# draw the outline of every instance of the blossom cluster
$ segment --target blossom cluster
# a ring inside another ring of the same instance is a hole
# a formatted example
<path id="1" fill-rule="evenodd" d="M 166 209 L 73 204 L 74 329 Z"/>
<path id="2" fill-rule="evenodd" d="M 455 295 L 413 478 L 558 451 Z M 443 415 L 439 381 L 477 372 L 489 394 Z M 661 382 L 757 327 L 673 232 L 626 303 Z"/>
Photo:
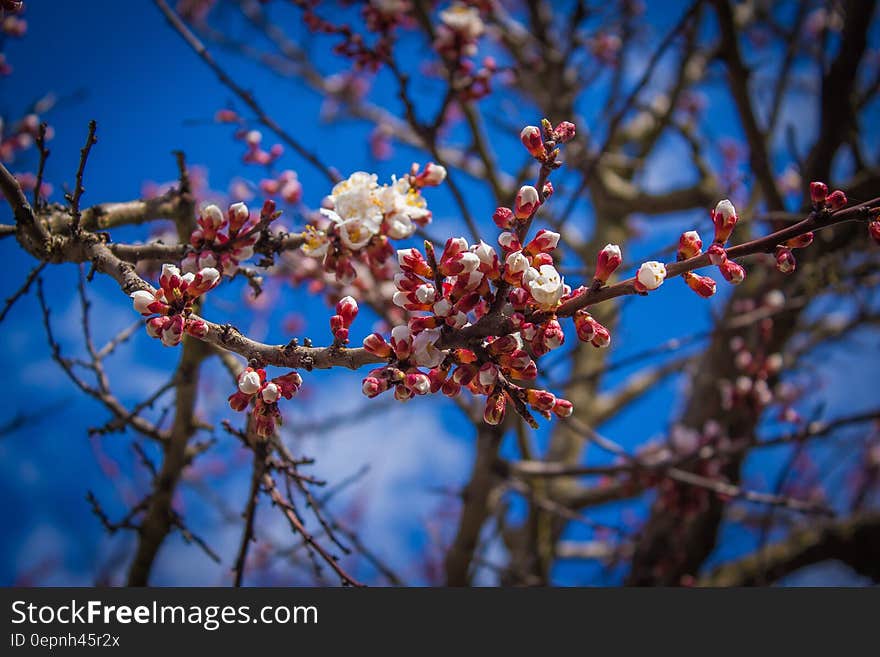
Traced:
<path id="1" fill-rule="evenodd" d="M 192 315 L 194 302 L 205 293 L 215 287 L 220 281 L 221 275 L 215 268 L 207 267 L 195 273 L 190 272 L 182 274 L 179 268 L 171 264 L 164 264 L 159 280 L 159 287 L 156 291 L 139 290 L 131 294 L 134 309 L 146 317 L 151 317 L 146 323 L 146 330 L 149 336 L 160 340 L 166 346 L 177 346 L 181 341 L 184 333 L 200 338 L 207 336 L 207 326 L 203 320 Z"/>
<path id="2" fill-rule="evenodd" d="M 251 414 L 254 424 L 254 429 L 257 435 L 264 438 L 270 437 L 283 422 L 282 416 L 277 403 L 280 398 L 290 399 L 295 396 L 302 384 L 302 377 L 295 371 L 269 380 L 264 369 L 256 369 L 248 366 L 238 377 L 238 390 L 227 399 L 232 410 L 240 412 L 251 406 Z"/>
<path id="3" fill-rule="evenodd" d="M 440 392 L 454 398 L 466 387 L 472 394 L 485 396 L 484 421 L 498 425 L 510 403 L 527 421 L 534 422 L 528 408 L 548 418 L 553 413 L 563 417 L 572 413 L 571 403 L 544 390 L 527 387 L 538 377 L 535 359 L 564 344 L 564 332 L 552 312 L 571 291 L 553 264 L 551 253 L 559 241 L 558 233 L 541 229 L 524 247 L 512 231 L 500 235 L 501 255 L 485 241 L 470 246 L 464 237 L 449 238 L 438 259 L 430 242 L 425 242 L 426 256 L 414 248 L 398 250 L 399 273 L 395 278 L 394 303 L 412 314 L 407 322 L 393 327 L 389 341 L 376 332 L 364 338 L 364 349 L 389 361 L 388 365 L 373 369 L 363 381 L 363 392 L 371 398 L 393 388 L 395 397 L 403 402 L 415 396 Z M 449 343 L 454 333 L 476 323 L 495 307 L 509 317 L 509 329 L 459 347 Z M 538 322 L 527 319 L 545 313 Z M 520 208 L 520 214 L 531 216 Z"/>
<path id="4" fill-rule="evenodd" d="M 414 163 L 409 174 L 392 180 L 391 184 L 379 185 L 375 174 L 357 172 L 334 186 L 329 196 L 325 198 L 320 213 L 323 219 L 306 227 L 302 251 L 311 257 L 320 258 L 324 269 L 335 274 L 338 280 L 345 282 L 353 280 L 355 275 L 354 260 L 360 260 L 375 268 L 381 267 L 394 253 L 389 241 L 409 238 L 418 226 L 427 224 L 432 218 L 422 193 L 423 188 L 440 185 L 446 177 L 446 168 L 429 162 L 421 172 Z"/>
<path id="5" fill-rule="evenodd" d="M 232 203 L 224 214 L 217 205 L 212 204 L 202 207 L 197 222 L 197 228 L 192 232 L 189 240 L 193 250 L 186 255 L 181 263 L 181 268 L 185 273 L 196 272 L 206 267 L 214 268 L 228 276 L 234 276 L 240 263 L 249 259 L 254 254 L 254 245 L 258 242 L 262 229 L 277 216 L 273 201 L 267 201 L 262 208 L 259 218 L 251 216 L 251 212 L 244 202 Z"/>
<path id="6" fill-rule="evenodd" d="M 485 57 L 479 67 L 471 58 L 477 54 L 478 41 L 485 31 L 485 25 L 481 17 L 479 8 L 457 1 L 439 13 L 440 22 L 437 27 L 433 46 L 446 63 L 447 72 L 450 77 L 450 85 L 463 100 L 477 100 L 491 93 L 491 79 L 498 69 L 493 57 Z"/>

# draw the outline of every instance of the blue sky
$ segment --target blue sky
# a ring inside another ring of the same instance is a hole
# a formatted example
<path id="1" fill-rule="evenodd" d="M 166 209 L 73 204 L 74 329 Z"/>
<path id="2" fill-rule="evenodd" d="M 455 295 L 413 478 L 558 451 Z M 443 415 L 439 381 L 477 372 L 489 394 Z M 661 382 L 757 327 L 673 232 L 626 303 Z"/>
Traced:
<path id="1" fill-rule="evenodd" d="M 145 181 L 172 181 L 176 172 L 171 150 L 183 149 L 190 164 L 204 166 L 212 189 L 224 191 L 236 176 L 261 177 L 240 162 L 242 146 L 231 138 L 229 127 L 211 123 L 214 112 L 234 99 L 169 27 L 150 1 L 67 3 L 29 2 L 27 37 L 7 43 L 5 52 L 16 73 L 0 81 L 0 115 L 16 117 L 49 90 L 62 100 L 48 118 L 55 130 L 47 173 L 58 201 L 64 184 L 71 184 L 89 119 L 97 120 L 99 140 L 88 162 L 84 204 L 138 198 Z M 85 501 L 86 490 L 93 490 L 110 513 L 118 516 L 149 484 L 136 465 L 128 435 L 89 439 L 87 430 L 108 420 L 106 411 L 77 392 L 49 357 L 36 299 L 29 295 L 6 321 L 0 359 L 15 389 L 0 412 L 0 425 L 17 414 L 51 408 L 53 416 L 0 439 L 0 499 L 7 510 L 0 548 L 0 583 L 89 584 L 100 564 L 123 564 L 131 536 L 107 537 Z M 357 515 L 362 538 L 414 583 L 428 582 L 417 556 L 426 552 L 438 558 L 441 541 L 448 539 L 455 504 L 443 493 L 467 481 L 473 450 L 472 429 L 451 403 L 422 399 L 321 434 L 298 437 L 292 445 L 318 461 L 314 472 L 333 483 L 369 465 L 369 473 L 338 499 L 338 508 Z M 175 534 L 159 560 L 155 581 L 162 584 L 226 584 L 240 529 L 203 498 L 203 484 L 218 491 L 235 512 L 241 512 L 249 474 L 248 456 L 226 436 L 218 442 L 186 485 L 179 502 L 193 528 L 205 535 L 227 561 L 217 567 Z M 360 169 L 375 171 L 384 179 L 425 158 L 398 144 L 390 161 L 376 163 L 370 155 L 364 124 L 319 124 L 321 100 L 300 85 L 262 71 L 231 54 L 214 48 L 225 69 L 258 97 L 272 116 L 343 174 Z M 613 335 L 617 359 L 668 339 L 704 330 L 724 299 L 705 303 L 676 281 L 657 294 L 626 304 L 621 328 Z M 287 341 L 283 320 L 293 308 L 306 317 L 305 332 L 318 343 L 328 340 L 326 306 L 284 286 L 275 307 L 255 315 L 241 311 L 242 286 L 237 282 L 210 301 L 208 317 L 228 319 L 268 341 Z M 139 333 L 109 364 L 109 373 L 122 401 L 136 402 L 162 384 L 178 355 Z M 630 448 L 661 434 L 680 407 L 683 380 L 674 376 L 602 430 Z M 360 375 L 336 371 L 306 375 L 306 396 L 283 407 L 289 426 L 324 416 L 328 407 L 354 411 L 371 403 L 360 394 Z M 54 327 L 66 354 L 82 353 L 79 307 L 75 294 L 76 267 L 51 267 L 44 276 Z M 137 319 L 113 283 L 98 277 L 90 286 L 97 341 L 108 338 Z M 668 139 L 654 156 L 644 184 L 655 190 L 689 182 L 693 174 L 677 164 L 684 146 Z M 651 222 L 645 240 L 627 254 L 634 260 L 674 241 L 683 228 L 708 225 L 708 214 L 695 214 Z M 208 366 L 200 409 L 212 417 L 230 415 L 222 407 L 230 386 L 214 362 Z M 298 171 L 307 205 L 316 206 L 329 191 L 326 180 L 289 151 L 278 164 Z M 16 288 L 34 263 L 8 239 L 0 242 L 5 271 L 2 296 Z M 447 192 L 433 189 L 429 201 L 436 217 L 430 233 L 445 236 L 464 231 Z M 740 136 L 728 102 L 709 86 L 704 90 L 712 104 L 711 134 L 721 140 Z M 490 126 L 500 160 L 508 171 L 517 170 L 523 158 L 515 135 L 504 125 Z M 870 403 L 868 387 L 851 384 L 844 395 L 830 380 L 828 412 Z M 485 189 L 465 180 L 469 204 L 492 240 L 496 231 L 489 220 L 493 205 Z M 541 117 L 505 92 L 485 103 L 489 111 L 517 107 L 510 122 L 533 123 Z M 591 581 L 596 569 L 579 565 L 561 567 L 555 578 L 570 585 Z M 678 14 L 648 2 L 652 28 L 658 36 L 677 20 Z M 380 75 L 370 94 L 391 109 L 399 109 L 390 82 Z M 769 479 L 781 458 L 766 457 L 749 474 Z M 617 506 L 594 514 L 596 520 L 619 525 L 622 510 Z M 416 78 L 414 88 L 429 109 L 433 83 Z M 810 124 L 814 110 L 795 101 L 785 109 Z M 272 571 L 278 584 L 304 581 L 295 569 Z M 279 516 L 261 526 L 268 536 L 286 535 Z M 733 535 L 717 558 L 741 551 L 744 539 Z M 326 72 L 339 68 L 341 60 L 319 53 L 317 62 Z M 355 323 L 355 341 L 372 329 L 368 314 Z M 607 377 L 606 386 L 618 384 L 634 368 L 621 368 Z M 587 98 L 580 110 L 590 120 L 602 105 Z M 849 368 L 852 355 L 836 352 L 827 361 Z M 36 164 L 32 154 L 16 162 L 16 170 L 29 170 Z M 589 211 L 585 207 L 577 220 L 582 231 L 589 231 Z M 119 239 L 144 238 L 143 231 L 120 231 Z M 242 26 L 229 22 L 230 35 L 241 34 Z M 302 219 L 293 215 L 284 220 L 295 226 Z M 8 207 L 1 207 L 0 218 L 8 220 Z M 629 78 L 641 72 L 634 63 Z"/>

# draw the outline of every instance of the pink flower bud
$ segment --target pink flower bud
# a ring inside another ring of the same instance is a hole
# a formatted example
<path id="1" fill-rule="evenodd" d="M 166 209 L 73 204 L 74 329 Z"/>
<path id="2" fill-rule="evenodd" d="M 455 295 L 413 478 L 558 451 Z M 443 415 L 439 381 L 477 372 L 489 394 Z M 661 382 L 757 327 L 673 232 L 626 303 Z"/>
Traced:
<path id="1" fill-rule="evenodd" d="M 828 194 L 828 188 L 826 184 L 822 182 L 815 181 L 810 183 L 810 191 L 811 201 L 818 206 L 824 205 Z"/>
<path id="2" fill-rule="evenodd" d="M 707 251 L 711 263 L 716 266 L 720 266 L 727 261 L 727 253 L 723 246 L 717 243 L 713 243 Z"/>
<path id="3" fill-rule="evenodd" d="M 564 121 L 557 125 L 553 132 L 557 141 L 560 143 L 567 143 L 575 137 L 576 131 L 576 127 L 572 122 Z"/>
<path id="4" fill-rule="evenodd" d="M 273 383 L 278 386 L 281 396 L 287 399 L 291 399 L 298 391 L 302 384 L 302 378 L 297 372 L 293 371 L 285 375 L 273 379 Z"/>
<path id="5" fill-rule="evenodd" d="M 552 251 L 557 247 L 560 237 L 559 233 L 550 230 L 540 229 L 533 239 L 524 247 L 523 252 L 530 256 L 534 256 L 539 253 L 543 254 L 547 254 Z M 552 257 L 549 263 L 552 264 Z M 538 265 L 532 265 L 537 267 Z"/>
<path id="6" fill-rule="evenodd" d="M 514 219 L 514 214 L 512 210 L 506 207 L 500 207 L 495 210 L 492 218 L 497 227 L 503 230 L 507 230 L 512 227 Z"/>
<path id="7" fill-rule="evenodd" d="M 536 126 L 527 126 L 521 131 L 520 138 L 524 146 L 531 156 L 537 159 L 541 159 L 545 157 L 545 148 L 540 129 Z"/>
<path id="8" fill-rule="evenodd" d="M 453 373 L 452 379 L 456 384 L 464 386 L 469 384 L 475 377 L 478 371 L 477 367 L 473 363 L 468 363 L 457 366 Z"/>
<path id="9" fill-rule="evenodd" d="M 190 335 L 199 339 L 205 338 L 208 334 L 208 327 L 204 320 L 200 319 L 187 319 L 185 323 L 185 332 Z"/>
<path id="10" fill-rule="evenodd" d="M 367 376 L 362 383 L 362 393 L 369 398 L 373 398 L 385 391 L 388 387 L 388 383 L 386 379 L 382 379 L 370 376 Z"/>
<path id="11" fill-rule="evenodd" d="M 605 326 L 596 322 L 595 330 L 595 334 L 590 341 L 593 346 L 597 348 L 606 348 L 610 346 L 611 340 L 610 332 L 608 330 Z"/>
<path id="12" fill-rule="evenodd" d="M 540 201 L 537 190 L 532 186 L 526 185 L 521 187 L 516 196 L 514 211 L 516 218 L 522 220 L 529 218 L 537 209 L 540 204 Z"/>
<path id="13" fill-rule="evenodd" d="M 171 317 L 169 322 L 165 326 L 160 336 L 162 343 L 166 346 L 173 347 L 179 345 L 183 336 L 184 320 L 182 315 L 178 314 Z"/>
<path id="14" fill-rule="evenodd" d="M 622 254 L 619 245 L 607 244 L 600 252 L 598 256 L 595 279 L 604 284 L 613 273 L 620 265 L 622 261 Z"/>
<path id="15" fill-rule="evenodd" d="M 460 393 L 462 387 L 451 379 L 447 379 L 443 384 L 441 390 L 443 394 L 451 398 L 457 397 Z"/>
<path id="16" fill-rule="evenodd" d="M 552 182 L 548 180 L 544 184 L 542 188 L 542 192 L 544 200 L 545 201 L 551 197 L 555 191 Z"/>
<path id="17" fill-rule="evenodd" d="M 424 395 L 430 392 L 431 384 L 429 377 L 423 373 L 417 370 L 406 374 L 404 384 L 414 395 Z"/>
<path id="18" fill-rule="evenodd" d="M 511 353 L 519 348 L 519 343 L 515 336 L 509 334 L 500 337 L 494 340 L 487 345 L 487 349 L 491 354 L 496 355 Z"/>
<path id="19" fill-rule="evenodd" d="M 880 244 L 880 220 L 875 220 L 870 222 L 868 226 L 869 232 L 870 237 L 878 244 Z"/>
<path id="20" fill-rule="evenodd" d="M 234 123 L 238 121 L 238 116 L 236 112 L 230 109 L 221 109 L 216 112 L 214 118 L 217 123 Z"/>
<path id="21" fill-rule="evenodd" d="M 231 234 L 236 234 L 248 220 L 250 215 L 248 207 L 242 202 L 238 202 L 230 205 L 227 213 L 229 224 L 229 230 Z"/>
<path id="22" fill-rule="evenodd" d="M 447 175 L 447 170 L 443 166 L 430 162 L 425 165 L 424 169 L 416 178 L 416 184 L 420 187 L 430 187 L 440 185 L 445 179 Z"/>
<path id="23" fill-rule="evenodd" d="M 521 251 L 522 247 L 520 241 L 514 233 L 510 232 L 502 232 L 498 238 L 498 242 L 506 254 L 516 251 Z"/>
<path id="24" fill-rule="evenodd" d="M 154 317 L 146 322 L 146 333 L 152 338 L 160 338 L 162 333 L 167 325 L 170 323 L 170 318 L 162 316 L 164 317 Z"/>
<path id="25" fill-rule="evenodd" d="M 538 334 L 542 345 L 545 351 L 551 351 L 561 346 L 564 342 L 564 333 L 560 324 L 557 320 L 553 319 L 545 323 L 542 329 Z"/>
<path id="26" fill-rule="evenodd" d="M 796 260 L 790 248 L 780 245 L 776 249 L 775 257 L 777 270 L 785 274 L 792 273 L 796 268 Z"/>
<path id="27" fill-rule="evenodd" d="M 686 231 L 680 237 L 677 255 L 677 260 L 685 260 L 699 255 L 702 251 L 702 241 L 697 231 Z"/>
<path id="28" fill-rule="evenodd" d="M 448 375 L 448 371 L 440 367 L 430 369 L 427 375 L 430 382 L 430 392 L 435 393 L 440 391 L 447 380 Z"/>
<path id="29" fill-rule="evenodd" d="M 533 389 L 526 389 L 526 397 L 528 404 L 538 411 L 546 412 L 548 411 L 552 411 L 556 403 L 556 399 L 554 395 L 548 391 Z"/>
<path id="30" fill-rule="evenodd" d="M 800 248 L 804 248 L 808 246 L 813 242 L 814 236 L 814 232 L 809 232 L 786 241 L 785 245 L 792 249 Z"/>
<path id="31" fill-rule="evenodd" d="M 506 399 L 503 391 L 497 391 L 488 396 L 483 416 L 485 422 L 490 425 L 497 425 L 503 420 L 506 408 Z"/>
<path id="32" fill-rule="evenodd" d="M 129 296 L 132 298 L 134 309 L 143 315 L 147 316 L 156 312 L 150 309 L 155 304 L 156 300 L 155 295 L 151 292 L 144 290 L 137 290 Z"/>
<path id="33" fill-rule="evenodd" d="M 726 260 L 719 268 L 719 270 L 726 281 L 734 285 L 740 284 L 745 278 L 746 274 L 744 268 L 734 261 L 732 260 Z"/>
<path id="34" fill-rule="evenodd" d="M 840 190 L 836 190 L 827 197 L 827 202 L 831 211 L 836 211 L 845 207 L 847 203 L 847 198 L 844 192 Z"/>
<path id="35" fill-rule="evenodd" d="M 373 333 L 364 338 L 363 343 L 363 347 L 370 353 L 382 358 L 387 358 L 391 355 L 392 349 L 390 345 L 385 340 L 383 336 L 378 333 Z"/>
<path id="36" fill-rule="evenodd" d="M 567 400 L 559 398 L 556 401 L 553 408 L 553 413 L 561 418 L 565 418 L 571 416 L 573 412 L 573 406 L 571 402 Z"/>
<path id="37" fill-rule="evenodd" d="M 409 272 L 422 277 L 429 278 L 433 278 L 433 271 L 427 263 L 423 255 L 417 250 L 413 248 L 397 250 L 398 262 L 404 272 Z"/>
<path id="38" fill-rule="evenodd" d="M 391 347 L 399 360 L 404 360 L 408 358 L 412 351 L 412 334 L 410 328 L 405 325 L 400 325 L 393 328 L 391 334 Z"/>
<path id="39" fill-rule="evenodd" d="M 728 240 L 738 220 L 735 208 L 729 200 L 726 199 L 719 202 L 711 215 L 715 228 L 715 233 L 714 242 L 723 246 Z"/>
<path id="40" fill-rule="evenodd" d="M 217 286 L 221 279 L 220 273 L 215 269 L 211 267 L 205 267 L 194 275 L 191 282 L 187 285 L 186 290 L 187 295 L 192 298 L 196 298 Z"/>
<path id="41" fill-rule="evenodd" d="M 686 284 L 695 292 L 700 296 L 704 298 L 708 298 L 714 295 L 716 291 L 716 283 L 712 278 L 695 274 L 691 272 L 687 272 L 684 277 Z"/>
<path id="42" fill-rule="evenodd" d="M 338 315 L 340 315 L 343 321 L 343 326 L 347 328 L 350 327 L 358 313 L 358 306 L 356 300 L 350 296 L 345 296 L 336 304 L 336 311 Z"/>

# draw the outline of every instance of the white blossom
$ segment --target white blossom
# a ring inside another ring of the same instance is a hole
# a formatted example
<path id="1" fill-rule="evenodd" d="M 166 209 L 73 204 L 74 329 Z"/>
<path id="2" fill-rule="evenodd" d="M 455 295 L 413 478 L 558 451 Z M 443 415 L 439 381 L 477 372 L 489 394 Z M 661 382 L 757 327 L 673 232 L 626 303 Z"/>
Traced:
<path id="1" fill-rule="evenodd" d="M 648 290 L 652 290 L 656 289 L 664 282 L 667 272 L 664 264 L 657 261 L 649 261 L 642 264 L 639 269 L 637 275 L 638 282 Z"/>
<path id="2" fill-rule="evenodd" d="M 522 280 L 535 300 L 543 309 L 551 309 L 556 307 L 564 292 L 564 285 L 562 277 L 552 265 L 546 264 L 537 269 L 530 267 L 525 273 Z"/>

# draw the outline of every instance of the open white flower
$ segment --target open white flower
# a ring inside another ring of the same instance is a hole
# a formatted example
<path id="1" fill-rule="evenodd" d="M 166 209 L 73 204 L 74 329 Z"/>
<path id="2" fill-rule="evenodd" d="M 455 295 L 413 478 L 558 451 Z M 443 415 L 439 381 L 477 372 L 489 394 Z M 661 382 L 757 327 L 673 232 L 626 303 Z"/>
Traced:
<path id="1" fill-rule="evenodd" d="M 439 327 L 433 329 L 426 329 L 417 334 L 413 339 L 413 350 L 412 361 L 419 366 L 432 368 L 439 366 L 446 355 L 436 347 L 436 342 L 441 338 L 441 331 Z"/>
<path id="2" fill-rule="evenodd" d="M 473 40 L 480 36 L 483 32 L 485 27 L 477 9 L 460 3 L 456 3 L 440 13 L 440 18 L 444 24 L 467 40 Z"/>
<path id="3" fill-rule="evenodd" d="M 527 287 L 535 301 L 544 309 L 552 309 L 556 307 L 564 292 L 564 282 L 558 271 L 552 265 L 546 264 L 537 269 L 530 267 L 523 276 L 523 282 Z"/>

